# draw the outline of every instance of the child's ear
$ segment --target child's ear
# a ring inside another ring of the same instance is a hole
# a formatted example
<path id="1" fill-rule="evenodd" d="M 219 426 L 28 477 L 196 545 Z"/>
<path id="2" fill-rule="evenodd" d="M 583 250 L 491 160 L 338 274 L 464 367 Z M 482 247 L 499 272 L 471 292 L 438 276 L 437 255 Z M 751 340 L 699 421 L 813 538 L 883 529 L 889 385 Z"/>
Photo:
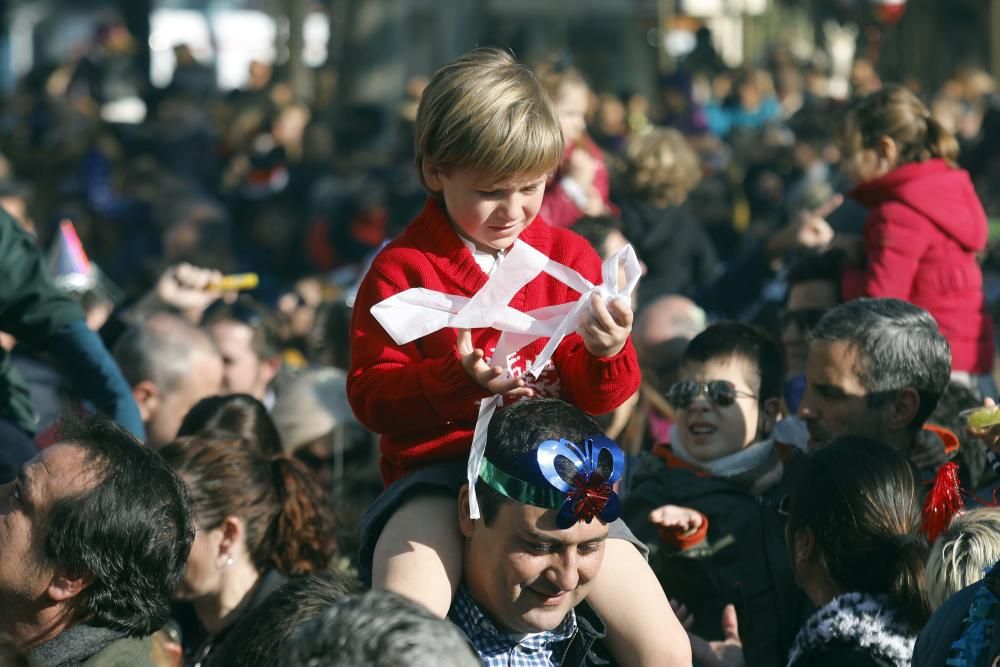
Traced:
<path id="1" fill-rule="evenodd" d="M 877 150 L 879 156 L 884 159 L 890 166 L 895 165 L 898 158 L 898 147 L 895 141 L 890 136 L 883 136 L 879 138 Z"/>
<path id="2" fill-rule="evenodd" d="M 443 186 L 441 182 L 441 169 L 433 165 L 427 160 L 422 160 L 421 167 L 424 181 L 428 188 L 438 193 L 443 190 Z"/>
<path id="3" fill-rule="evenodd" d="M 760 423 L 761 433 L 758 434 L 759 438 L 767 437 L 773 430 L 780 418 L 781 414 L 781 400 L 778 398 L 765 399 L 761 412 Z"/>

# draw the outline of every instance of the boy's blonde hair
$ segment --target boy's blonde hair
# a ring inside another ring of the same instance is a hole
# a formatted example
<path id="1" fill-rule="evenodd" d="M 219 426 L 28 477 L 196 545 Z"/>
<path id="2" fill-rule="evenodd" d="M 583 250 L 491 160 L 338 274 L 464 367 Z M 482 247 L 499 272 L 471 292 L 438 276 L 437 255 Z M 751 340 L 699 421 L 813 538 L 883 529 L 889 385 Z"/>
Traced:
<path id="1" fill-rule="evenodd" d="M 517 175 L 541 176 L 555 171 L 563 155 L 563 140 L 558 116 L 553 102 L 531 70 L 518 62 L 508 53 L 497 49 L 480 48 L 471 51 L 437 71 L 423 93 L 417 113 L 415 128 L 416 163 L 423 183 L 423 165 L 428 164 L 445 171 L 453 169 L 472 169 L 501 179 Z"/>
<path id="2" fill-rule="evenodd" d="M 701 179 L 701 167 L 697 156 L 683 135 L 675 129 L 664 128 L 631 138 L 626 149 L 626 179 L 628 188 L 635 197 L 662 206 L 682 204 Z"/>
<path id="3" fill-rule="evenodd" d="M 949 597 L 965 587 L 983 579 L 987 569 L 1000 559 L 1000 508 L 980 508 L 963 513 L 955 518 L 945 533 L 935 542 L 929 557 L 925 575 L 928 596 L 932 609 L 936 609 Z"/>

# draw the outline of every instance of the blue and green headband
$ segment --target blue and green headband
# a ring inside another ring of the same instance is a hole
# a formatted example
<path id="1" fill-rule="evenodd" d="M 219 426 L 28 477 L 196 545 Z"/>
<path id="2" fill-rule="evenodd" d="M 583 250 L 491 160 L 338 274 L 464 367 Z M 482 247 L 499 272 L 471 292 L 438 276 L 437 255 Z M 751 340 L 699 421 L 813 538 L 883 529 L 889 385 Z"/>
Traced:
<path id="1" fill-rule="evenodd" d="M 558 509 L 557 526 L 565 530 L 580 521 L 589 523 L 596 517 L 605 523 L 611 523 L 620 516 L 621 502 L 613 487 L 624 471 L 624 455 L 617 443 L 602 435 L 586 437 L 580 445 L 565 439 L 543 441 L 536 450 L 523 455 L 513 462 L 509 470 L 502 470 L 484 456 L 480 466 L 479 479 L 495 491 L 518 502 L 548 509 Z"/>

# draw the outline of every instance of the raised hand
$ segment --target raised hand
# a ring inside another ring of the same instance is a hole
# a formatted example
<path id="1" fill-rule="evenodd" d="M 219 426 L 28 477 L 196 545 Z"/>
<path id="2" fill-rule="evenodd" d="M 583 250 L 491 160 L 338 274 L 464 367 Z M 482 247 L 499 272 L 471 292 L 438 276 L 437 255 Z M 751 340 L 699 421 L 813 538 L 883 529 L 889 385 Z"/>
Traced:
<path id="1" fill-rule="evenodd" d="M 632 329 L 633 315 L 630 304 L 625 299 L 615 299 L 607 306 L 601 295 L 595 292 L 591 297 L 590 307 L 583 315 L 580 326 L 577 331 L 583 339 L 586 349 L 595 357 L 613 357 L 622 350 Z"/>
<path id="2" fill-rule="evenodd" d="M 493 394 L 500 394 L 513 398 L 531 397 L 535 394 L 532 389 L 525 386 L 523 378 L 510 378 L 504 377 L 504 369 L 500 366 L 491 367 L 484 361 L 485 354 L 483 350 L 473 347 L 470 329 L 459 329 L 457 343 L 457 349 L 461 359 L 462 366 L 474 381 L 486 390 Z"/>

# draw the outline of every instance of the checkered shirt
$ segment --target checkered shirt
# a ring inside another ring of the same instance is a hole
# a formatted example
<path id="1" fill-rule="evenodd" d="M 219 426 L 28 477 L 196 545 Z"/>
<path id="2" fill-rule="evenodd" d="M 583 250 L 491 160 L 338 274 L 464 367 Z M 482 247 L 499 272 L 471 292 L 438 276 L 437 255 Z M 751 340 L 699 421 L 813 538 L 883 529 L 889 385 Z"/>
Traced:
<path id="1" fill-rule="evenodd" d="M 463 585 L 459 589 L 453 602 L 450 618 L 469 638 L 485 667 L 547 667 L 560 664 L 569 643 L 577 631 L 576 614 L 572 609 L 561 625 L 554 630 L 524 636 L 519 641 L 496 627 L 485 615 Z"/>

